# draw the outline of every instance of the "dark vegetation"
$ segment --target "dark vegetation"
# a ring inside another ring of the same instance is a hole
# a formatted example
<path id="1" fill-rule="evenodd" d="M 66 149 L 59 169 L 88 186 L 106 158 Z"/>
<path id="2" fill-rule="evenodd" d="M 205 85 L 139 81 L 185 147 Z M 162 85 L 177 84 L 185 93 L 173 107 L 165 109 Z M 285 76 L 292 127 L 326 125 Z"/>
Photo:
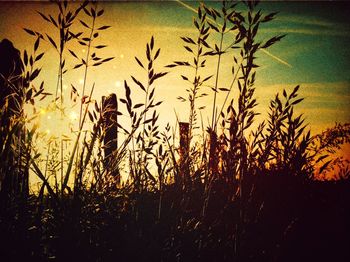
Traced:
<path id="1" fill-rule="evenodd" d="M 57 2 L 58 14 L 52 15 L 39 13 L 45 22 L 51 24 L 58 37 L 26 28 L 25 31 L 35 39 L 33 54 L 24 51 L 22 56 L 7 39 L 1 42 L 1 59 L 0 202 L 1 261 L 234 261 L 350 261 L 349 248 L 349 167 L 345 160 L 332 156 L 341 145 L 349 142 L 350 124 L 339 124 L 314 137 L 308 132 L 302 116 L 295 114 L 294 107 L 303 100 L 298 95 L 299 85 L 289 93 L 284 90 L 271 100 L 268 118 L 256 128 L 251 128 L 256 116 L 255 81 L 256 53 L 280 41 L 284 36 L 276 36 L 264 42 L 256 42 L 260 26 L 274 19 L 276 14 L 263 14 L 254 0 L 242 4 L 224 0 L 220 9 L 200 5 L 194 23 L 198 38 L 182 37 L 189 61 L 174 61 L 166 68 L 184 67 L 189 75 L 181 75 L 186 87 L 186 96 L 178 98 L 189 104 L 190 111 L 188 123 L 178 123 L 179 137 L 169 125 L 162 131 L 158 125 L 160 101 L 156 101 L 154 83 L 168 72 L 156 72 L 154 67 L 160 54 L 153 37 L 147 45 L 145 59 L 135 57 L 137 65 L 147 74 L 147 81 L 143 83 L 134 76 L 124 83 L 125 93 L 104 97 L 100 105 L 91 99 L 94 88 L 86 86 L 89 69 L 108 62 L 114 58 L 99 58 L 99 53 L 105 46 L 98 43 L 98 36 L 110 27 L 98 23 L 104 11 L 95 3 L 82 3 L 70 6 L 65 2 Z M 78 68 L 84 68 L 84 82 L 82 91 L 71 85 L 71 100 L 80 106 L 78 131 L 72 135 L 74 139 L 71 152 L 64 152 L 64 135 L 54 141 L 47 141 L 47 154 L 42 152 L 34 145 L 40 137 L 24 109 L 24 105 L 31 105 L 35 109 L 38 100 L 53 98 L 51 105 L 65 117 L 65 102 L 63 98 L 63 74 Z M 44 82 L 38 82 L 41 70 L 36 65 L 45 54 L 38 51 L 42 42 L 57 50 L 58 69 L 56 94 L 46 93 Z M 210 83 L 213 95 L 211 121 L 206 128 L 200 119 L 198 100 L 207 95 L 204 91 Z M 221 57 L 232 56 L 232 84 L 227 88 L 220 87 Z M 37 192 L 32 192 L 27 184 L 30 173 L 41 179 L 41 186 Z M 85 57 L 79 57 L 69 45 L 74 41 L 88 49 Z M 315 179 L 332 170 L 335 174 L 336 181 L 322 181 Z M 132 91 L 139 88 L 144 94 L 143 102 L 135 102 Z M 130 117 L 130 126 L 122 126 L 117 119 L 122 114 Z M 212 76 L 201 76 L 202 67 L 214 68 Z M 217 96 L 218 92 L 226 94 L 225 102 L 218 105 Z M 86 31 L 75 33 L 71 28 L 80 23 Z M 232 89 L 237 89 L 239 96 L 230 101 Z M 91 132 L 82 134 L 87 123 L 91 123 Z M 122 180 L 121 173 L 128 173 L 128 179 Z M 231 44 L 225 47 L 228 38 Z M 75 63 L 70 70 L 69 63 Z"/>

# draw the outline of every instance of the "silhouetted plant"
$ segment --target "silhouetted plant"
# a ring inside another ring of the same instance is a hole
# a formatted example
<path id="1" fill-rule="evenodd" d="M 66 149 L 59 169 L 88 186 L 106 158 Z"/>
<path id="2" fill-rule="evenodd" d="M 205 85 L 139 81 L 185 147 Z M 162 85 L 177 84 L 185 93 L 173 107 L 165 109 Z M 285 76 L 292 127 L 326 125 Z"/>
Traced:
<path id="1" fill-rule="evenodd" d="M 48 42 L 57 52 L 59 56 L 59 71 L 57 77 L 56 93 L 54 103 L 59 100 L 61 105 L 57 107 L 61 112 L 63 118 L 65 115 L 65 109 L 63 93 L 63 75 L 68 72 L 68 68 L 65 57 L 68 54 L 73 58 L 80 60 L 72 69 L 77 69 L 84 65 L 84 76 L 82 92 L 80 95 L 77 89 L 72 84 L 71 98 L 81 97 L 79 119 L 78 134 L 72 152 L 68 157 L 67 165 L 65 175 L 64 172 L 64 146 L 65 135 L 62 134 L 60 145 L 60 170 L 61 176 L 60 180 L 61 186 L 60 190 L 62 194 L 67 187 L 67 184 L 70 178 L 70 174 L 72 170 L 75 156 L 77 155 L 75 171 L 76 173 L 79 167 L 78 163 L 82 161 L 84 155 L 79 154 L 80 137 L 84 122 L 81 121 L 86 118 L 87 110 L 87 106 L 90 102 L 92 92 L 89 97 L 85 95 L 85 91 L 87 82 L 88 68 L 91 66 L 98 66 L 113 59 L 113 57 L 105 58 L 97 57 L 96 50 L 106 47 L 103 45 L 98 45 L 94 44 L 99 36 L 99 32 L 110 27 L 105 25 L 98 27 L 96 25 L 96 19 L 105 13 L 103 9 L 98 10 L 97 3 L 91 3 L 92 7 L 88 9 L 89 2 L 85 1 L 76 8 L 70 9 L 67 1 L 60 2 L 56 2 L 58 8 L 58 15 L 56 20 L 54 15 L 46 15 L 38 12 L 43 19 L 57 29 L 58 37 L 56 38 L 52 35 L 38 32 L 28 29 L 24 30 L 29 34 L 35 36 Z M 92 20 L 90 25 L 82 20 L 78 20 L 83 26 L 89 30 L 89 37 L 84 37 L 83 32 L 73 33 L 72 26 L 76 22 L 81 11 L 83 11 Z M 66 46 L 73 41 L 78 41 L 79 45 L 87 47 L 87 54 L 85 58 L 79 58 L 74 51 Z M 85 104 L 86 109 L 83 109 Z"/>
<path id="2" fill-rule="evenodd" d="M 283 92 L 284 104 L 280 99 L 278 93 L 275 98 L 270 103 L 268 125 L 264 133 L 265 122 L 260 126 L 259 131 L 255 134 L 255 138 L 252 155 L 256 158 L 255 162 L 251 156 L 250 162 L 254 165 L 256 164 L 260 172 L 275 172 L 284 175 L 293 175 L 308 176 L 308 167 L 307 150 L 310 143 L 310 132 L 304 134 L 305 125 L 303 125 L 304 121 L 302 115 L 294 116 L 294 106 L 301 102 L 304 98 L 297 98 L 299 87 L 297 85 L 289 96 L 285 90 Z"/>
<path id="3" fill-rule="evenodd" d="M 162 132 L 157 121 L 161 114 L 156 96 L 155 82 L 168 73 L 155 71 L 160 51 L 152 37 L 146 45 L 145 60 L 135 56 L 136 62 L 148 78 L 143 82 L 135 75 L 131 75 L 132 86 L 124 80 L 124 94 L 112 94 L 100 102 L 92 99 L 95 84 L 86 95 L 89 69 L 114 59 L 100 57 L 97 52 L 105 47 L 97 42 L 101 32 L 110 27 L 106 25 L 98 26 L 99 18 L 105 12 L 95 3 L 80 3 L 71 11 L 69 2 L 57 2 L 58 15 L 38 14 L 46 21 L 54 26 L 57 37 L 26 29 L 27 33 L 35 37 L 34 54 L 23 53 L 23 71 L 9 78 L 2 73 L 1 77 L 22 93 L 10 92 L 5 96 L 14 95 L 17 108 L 22 109 L 24 103 L 33 104 L 35 110 L 35 101 L 51 94 L 44 91 L 44 81 L 36 89 L 36 80 L 41 71 L 36 64 L 44 55 L 37 51 L 42 40 L 48 42 L 58 53 L 59 67 L 56 96 L 48 107 L 58 109 L 64 114 L 68 102 L 64 100 L 62 76 L 68 72 L 69 64 L 73 61 L 73 69 L 83 68 L 84 79 L 82 91 L 71 85 L 71 99 L 74 105 L 79 96 L 80 116 L 71 153 L 64 155 L 62 145 L 72 138 L 66 135 L 48 138 L 36 131 L 36 126 L 29 126 L 28 115 L 19 112 L 9 115 L 9 99 L 1 100 L 1 123 L 8 121 L 9 125 L 0 125 L 0 156 L 1 194 L 4 176 L 14 178 L 8 172 L 19 169 L 27 171 L 30 167 L 41 180 L 37 194 L 27 194 L 24 202 L 14 198 L 7 207 L 0 206 L 1 239 L 14 235 L 15 243 L 9 242 L 4 251 L 12 258 L 22 258 L 70 260 L 109 261 L 117 258 L 122 261 L 139 260 L 153 261 L 243 261 L 278 260 L 289 238 L 294 238 L 301 219 L 320 220 L 304 214 L 319 205 L 318 188 L 328 188 L 329 184 L 319 184 L 312 180 L 325 174 L 329 169 L 337 167 L 342 178 L 349 179 L 349 164 L 340 158 L 331 158 L 341 145 L 349 142 L 349 124 L 339 124 L 319 135 L 311 136 L 302 115 L 296 115 L 294 109 L 303 99 L 298 96 L 299 85 L 289 94 L 284 90 L 271 99 L 268 118 L 255 128 L 253 124 L 257 116 L 255 95 L 256 61 L 257 52 L 272 45 L 284 36 L 277 36 L 265 41 L 256 41 L 261 25 L 272 20 L 276 13 L 264 15 L 257 7 L 258 1 L 239 2 L 223 1 L 219 8 L 200 3 L 194 23 L 198 38 L 183 37 L 185 52 L 191 55 L 190 60 L 174 62 L 166 67 L 191 69 L 194 76 L 181 74 L 181 78 L 190 85 L 181 101 L 189 101 L 188 123 L 178 121 L 173 129 L 169 123 Z M 203 90 L 209 86 L 213 92 L 211 120 L 206 125 L 201 118 L 202 137 L 197 139 L 195 131 L 200 124 L 198 114 L 202 108 L 198 104 L 200 98 L 206 95 Z M 232 54 L 233 58 L 229 87 L 222 86 L 222 58 Z M 69 45 L 76 41 L 88 50 L 86 56 L 80 58 Z M 46 140 L 46 155 L 35 147 L 35 141 Z M 346 180 L 334 188 L 346 197 Z M 73 33 L 73 26 L 80 23 L 88 32 Z M 202 70 L 209 65 L 213 76 L 202 77 Z M 15 187 L 26 186 L 23 180 L 14 182 Z M 15 252 L 23 248 L 16 243 L 25 243 L 26 252 Z M 238 92 L 238 98 L 230 98 L 235 87 Z M 130 124 L 121 124 L 120 117 L 128 119 Z M 224 101 L 219 105 L 218 95 L 223 95 Z M 141 102 L 135 95 L 142 93 Z M 74 172 L 74 185 L 70 182 Z M 177 145 L 177 131 L 180 139 Z"/>
<path id="4" fill-rule="evenodd" d="M 339 174 L 338 179 L 345 179 L 349 178 L 349 164 L 347 160 L 342 159 L 342 157 L 338 157 L 334 156 L 337 151 L 341 149 L 341 146 L 350 142 L 350 123 L 341 124 L 337 122 L 333 128 L 329 128 L 321 133 L 316 135 L 311 138 L 310 144 L 308 148 L 308 163 L 310 167 L 309 173 L 311 177 L 319 179 L 323 179 L 326 172 L 336 168 L 340 169 L 339 170 Z"/>
<path id="5" fill-rule="evenodd" d="M 200 91 L 202 86 L 213 77 L 211 76 L 207 76 L 202 79 L 200 72 L 201 68 L 205 67 L 206 63 L 206 51 L 208 47 L 207 40 L 209 36 L 209 27 L 206 23 L 206 13 L 204 13 L 203 7 L 198 7 L 197 11 L 198 17 L 193 19 L 193 23 L 196 28 L 198 32 L 198 36 L 195 40 L 190 37 L 181 37 L 181 38 L 185 44 L 184 49 L 188 52 L 193 56 L 193 62 L 187 61 L 176 61 L 169 65 L 167 65 L 168 68 L 179 67 L 188 67 L 193 69 L 194 73 L 193 80 L 189 76 L 181 75 L 182 79 L 190 84 L 190 88 L 185 90 L 187 91 L 189 97 L 185 98 L 181 96 L 177 98 L 182 102 L 188 101 L 190 105 L 189 118 L 188 122 L 189 124 L 189 136 L 188 147 L 191 148 L 191 141 L 193 137 L 193 130 L 199 127 L 197 122 L 198 118 L 196 100 L 196 99 L 209 95 Z M 197 108 L 200 110 L 205 108 L 204 106 Z"/>
<path id="6" fill-rule="evenodd" d="M 148 187 L 149 180 L 154 185 L 156 180 L 150 171 L 149 161 L 150 161 L 155 147 L 160 139 L 160 133 L 156 124 L 159 116 L 155 108 L 159 106 L 163 101 L 155 102 L 155 89 L 154 82 L 168 73 L 166 72 L 156 72 L 154 68 L 154 64 L 160 54 L 161 49 L 159 48 L 155 50 L 153 35 L 146 47 L 146 61 L 142 62 L 139 58 L 135 57 L 136 62 L 142 69 L 146 71 L 147 77 L 147 82 L 143 83 L 133 76 L 131 76 L 132 80 L 141 91 L 144 92 L 144 102 L 135 104 L 133 104 L 131 97 L 131 90 L 125 81 L 126 99 L 119 99 L 125 105 L 131 121 L 132 127 L 132 148 L 130 152 L 130 157 L 131 161 L 130 172 L 133 176 L 133 179 L 137 190 L 142 191 Z M 139 116 L 137 113 L 136 108 L 143 108 Z M 136 130 L 141 124 L 142 130 L 136 134 Z M 152 116 L 148 118 L 148 112 L 153 110 Z M 143 118 L 141 121 L 140 115 Z"/>
<path id="7" fill-rule="evenodd" d="M 1 99 L 0 105 L 1 109 L 1 131 L 0 133 L 1 145 L 0 159 L 3 164 L 1 170 L 1 191 L 8 191 L 4 193 L 10 197 L 19 194 L 26 198 L 29 193 L 28 178 L 35 131 L 37 126 L 33 126 L 28 130 L 24 126 L 34 120 L 39 115 L 35 108 L 35 101 L 38 99 L 43 100 L 50 93 L 44 92 L 44 82 L 41 82 L 40 87 L 33 83 L 40 73 L 41 69 L 37 68 L 37 62 L 43 57 L 44 53 L 36 54 L 40 43 L 40 38 L 37 38 L 34 44 L 34 49 L 33 54 L 29 55 L 26 49 L 23 54 L 23 59 L 21 59 L 19 51 L 13 47 L 12 43 L 6 39 L 1 42 L 1 55 L 2 57 L 0 77 Z M 28 111 L 24 111 L 24 105 L 31 105 L 33 110 L 33 116 L 28 118 Z M 40 154 L 36 154 L 33 158 L 38 158 Z"/>

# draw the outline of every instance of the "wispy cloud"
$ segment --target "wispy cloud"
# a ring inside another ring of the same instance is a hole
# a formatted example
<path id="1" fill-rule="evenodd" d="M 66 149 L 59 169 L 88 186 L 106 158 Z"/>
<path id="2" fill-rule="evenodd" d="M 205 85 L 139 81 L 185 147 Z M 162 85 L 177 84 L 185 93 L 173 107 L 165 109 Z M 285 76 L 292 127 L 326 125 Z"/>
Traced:
<path id="1" fill-rule="evenodd" d="M 310 97 L 321 97 L 329 99 L 336 98 L 349 100 L 348 99 L 350 96 L 350 82 L 346 81 L 342 82 L 322 83 L 307 83 L 303 84 L 304 88 L 303 89 L 303 94 Z"/>
<path id="2" fill-rule="evenodd" d="M 327 27 L 334 27 L 339 26 L 339 25 L 335 23 L 324 19 L 313 17 L 306 17 L 299 15 L 281 15 L 276 18 L 276 21 L 280 22 L 284 22 L 298 24 L 314 26 Z"/>
<path id="3" fill-rule="evenodd" d="M 312 35 L 340 36 L 350 37 L 350 32 L 348 24 L 341 23 L 337 23 L 325 18 L 299 15 L 279 15 L 275 21 L 281 25 L 282 24 L 289 25 L 284 28 L 278 27 L 280 28 L 276 28 L 264 29 L 272 32 L 283 33 L 290 33 Z"/>
<path id="4" fill-rule="evenodd" d="M 285 34 L 300 34 L 309 35 L 330 36 L 335 36 L 350 37 L 350 30 L 342 30 L 336 29 L 338 30 L 332 29 L 318 29 L 298 28 L 265 28 L 260 31 L 264 33 Z"/>
<path id="5" fill-rule="evenodd" d="M 282 93 L 283 89 L 292 90 L 296 85 L 300 85 L 299 94 L 302 96 L 317 98 L 324 98 L 328 99 L 337 98 L 348 101 L 348 98 L 350 98 L 350 81 L 344 81 L 340 82 L 317 82 L 311 83 L 289 84 L 276 84 L 264 86 L 257 88 L 257 92 L 266 97 L 272 98 L 277 92 Z"/>

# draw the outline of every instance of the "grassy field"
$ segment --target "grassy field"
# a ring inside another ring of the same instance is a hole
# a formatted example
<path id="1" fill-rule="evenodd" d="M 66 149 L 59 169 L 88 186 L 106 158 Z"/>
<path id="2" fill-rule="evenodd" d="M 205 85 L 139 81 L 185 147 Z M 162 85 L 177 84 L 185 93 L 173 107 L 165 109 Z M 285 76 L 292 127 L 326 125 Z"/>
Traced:
<path id="1" fill-rule="evenodd" d="M 350 123 L 339 123 L 319 134 L 311 135 L 303 116 L 294 110 L 303 100 L 299 95 L 299 85 L 289 92 L 283 90 L 271 98 L 267 118 L 257 124 L 257 101 L 255 93 L 257 54 L 282 40 L 285 35 L 277 35 L 263 41 L 258 38 L 260 26 L 273 20 L 278 13 L 263 13 L 255 1 L 242 2 L 223 1 L 220 8 L 199 4 L 193 23 L 198 38 L 183 35 L 183 51 L 188 60 L 175 61 L 159 69 L 158 61 L 162 53 L 155 38 L 151 35 L 143 57 L 135 57 L 135 63 L 147 77 L 131 76 L 130 81 L 123 81 L 123 93 L 106 95 L 99 101 L 93 98 L 95 84 L 89 87 L 87 79 L 91 70 L 114 59 L 102 55 L 107 46 L 99 43 L 99 38 L 109 25 L 95 25 L 105 11 L 94 2 L 83 2 L 76 4 L 57 2 L 57 14 L 38 13 L 44 22 L 52 25 L 59 38 L 53 38 L 54 32 L 42 32 L 26 27 L 23 32 L 33 37 L 33 50 L 18 51 L 8 39 L 1 42 L 0 101 L 1 112 L 0 147 L 0 261 L 272 261 L 349 261 L 349 227 L 350 171 L 348 161 L 335 153 L 341 146 L 350 142 Z M 176 125 L 161 127 L 158 122 L 163 113 L 159 108 L 164 101 L 157 100 L 157 82 L 175 69 L 181 69 L 184 88 L 183 96 L 178 97 L 188 108 L 187 121 L 177 121 Z M 79 114 L 74 116 L 75 128 L 54 138 L 39 132 L 36 122 L 42 113 L 38 105 L 42 100 L 49 101 L 49 109 L 54 112 L 64 121 L 69 118 L 67 110 L 73 104 L 79 108 Z M 42 45 L 55 49 L 58 68 L 56 90 L 52 93 L 47 91 L 38 63 L 46 54 Z M 228 55 L 232 56 L 232 72 L 230 85 L 226 88 L 219 85 L 224 65 L 221 60 Z M 81 89 L 66 82 L 65 75 L 79 68 L 84 70 Z M 198 102 L 205 97 L 209 97 L 210 119 L 206 125 Z M 73 43 L 86 49 L 82 57 L 69 46 Z M 31 188 L 29 179 L 33 176 L 39 181 L 37 189 Z M 75 24 L 83 25 L 84 32 L 74 31 Z M 217 98 L 219 94 L 225 97 L 222 104 Z M 331 172 L 333 180 L 323 179 Z M 227 38 L 233 40 L 226 47 Z"/>

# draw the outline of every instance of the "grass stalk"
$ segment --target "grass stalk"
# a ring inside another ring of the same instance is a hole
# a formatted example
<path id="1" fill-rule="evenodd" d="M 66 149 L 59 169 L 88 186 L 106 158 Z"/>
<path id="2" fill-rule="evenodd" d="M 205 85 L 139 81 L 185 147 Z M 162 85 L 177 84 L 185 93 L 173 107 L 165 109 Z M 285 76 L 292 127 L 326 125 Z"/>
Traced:
<path id="1" fill-rule="evenodd" d="M 216 112 L 217 108 L 216 103 L 218 90 L 218 86 L 220 69 L 222 52 L 222 48 L 224 36 L 224 34 L 225 33 L 221 32 L 220 37 L 220 41 L 218 59 L 216 69 L 215 81 L 214 90 L 213 106 L 212 113 L 212 121 L 211 126 L 212 130 L 216 132 L 216 122 L 215 124 L 216 116 Z"/>

